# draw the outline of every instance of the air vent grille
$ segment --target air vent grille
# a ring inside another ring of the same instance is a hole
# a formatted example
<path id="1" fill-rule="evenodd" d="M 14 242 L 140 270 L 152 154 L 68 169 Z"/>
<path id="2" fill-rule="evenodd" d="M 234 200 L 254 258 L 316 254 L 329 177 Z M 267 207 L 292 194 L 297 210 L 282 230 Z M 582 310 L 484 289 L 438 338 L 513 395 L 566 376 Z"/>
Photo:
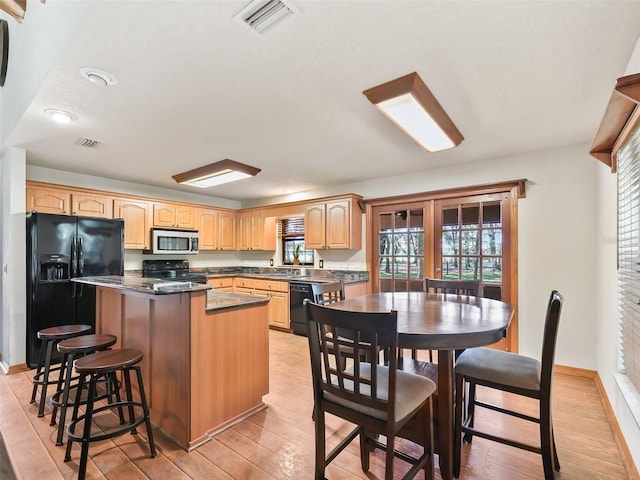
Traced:
<path id="1" fill-rule="evenodd" d="M 239 12 L 234 18 L 248 26 L 251 29 L 261 34 L 285 18 L 294 13 L 294 10 L 280 0 L 254 0 Z"/>
<path id="2" fill-rule="evenodd" d="M 98 148 L 101 144 L 101 142 L 97 140 L 92 139 L 85 137 L 80 137 L 75 143 L 80 146 L 93 149 Z"/>

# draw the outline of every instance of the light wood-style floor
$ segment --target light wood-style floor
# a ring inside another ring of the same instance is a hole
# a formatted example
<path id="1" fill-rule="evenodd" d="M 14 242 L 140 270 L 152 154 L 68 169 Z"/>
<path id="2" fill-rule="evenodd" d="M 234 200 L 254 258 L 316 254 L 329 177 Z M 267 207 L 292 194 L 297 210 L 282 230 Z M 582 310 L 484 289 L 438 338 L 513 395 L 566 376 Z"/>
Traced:
<path id="1" fill-rule="evenodd" d="M 91 445 L 88 479 L 215 479 L 258 480 L 309 479 L 313 477 L 314 437 L 311 417 L 312 397 L 306 338 L 273 331 L 270 335 L 270 393 L 265 399 L 267 409 L 236 425 L 190 453 L 183 450 L 160 432 L 154 431 L 158 452 L 156 459 L 149 458 L 149 450 L 144 438 L 129 435 Z M 554 382 L 554 421 L 561 468 L 560 480 L 627 479 L 626 473 L 594 381 L 588 378 L 557 373 Z M 16 470 L 16 478 L 28 480 L 75 479 L 80 449 L 75 444 L 71 462 L 63 463 L 64 446 L 55 447 L 55 427 L 49 427 L 50 408 L 44 418 L 38 418 L 35 405 L 29 405 L 32 371 L 0 377 L 0 428 L 8 454 Z M 461 479 L 530 480 L 543 478 L 541 460 L 538 455 L 475 438 L 472 445 L 464 445 Z M 347 451 L 338 456 L 327 470 L 327 479 L 383 479 L 384 455 L 375 451 L 370 472 L 366 474 L 360 470 L 358 447 L 356 440 Z M 515 437 L 537 442 L 536 429 L 517 420 L 507 420 L 488 411 L 482 420 L 510 433 Z M 338 418 L 328 418 L 327 435 L 331 444 L 336 444 L 343 433 L 349 431 L 350 425 Z M 523 409 L 535 414 L 535 404 L 505 394 L 492 399 L 508 404 L 520 403 Z M 406 464 L 396 459 L 397 479 L 407 470 Z M 0 472 L 6 471 L 6 456 L 0 454 Z M 479 397 L 489 398 L 489 391 L 479 390 Z M 401 443 L 403 447 L 411 449 L 412 445 Z M 440 478 L 437 466 L 436 478 Z"/>

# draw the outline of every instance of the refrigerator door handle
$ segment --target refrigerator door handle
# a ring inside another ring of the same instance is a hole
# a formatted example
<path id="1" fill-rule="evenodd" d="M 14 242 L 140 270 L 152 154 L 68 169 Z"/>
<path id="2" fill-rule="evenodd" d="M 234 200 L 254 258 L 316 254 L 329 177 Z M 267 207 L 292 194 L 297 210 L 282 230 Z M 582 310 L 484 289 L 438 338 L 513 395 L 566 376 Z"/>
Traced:
<path id="1" fill-rule="evenodd" d="M 84 259 L 82 243 L 82 238 L 78 238 L 77 240 L 78 262 L 78 276 L 83 276 L 84 266 Z"/>
<path id="2" fill-rule="evenodd" d="M 77 240 L 74 236 L 71 241 L 71 278 L 73 278 L 77 276 L 77 268 L 78 264 L 77 259 Z"/>

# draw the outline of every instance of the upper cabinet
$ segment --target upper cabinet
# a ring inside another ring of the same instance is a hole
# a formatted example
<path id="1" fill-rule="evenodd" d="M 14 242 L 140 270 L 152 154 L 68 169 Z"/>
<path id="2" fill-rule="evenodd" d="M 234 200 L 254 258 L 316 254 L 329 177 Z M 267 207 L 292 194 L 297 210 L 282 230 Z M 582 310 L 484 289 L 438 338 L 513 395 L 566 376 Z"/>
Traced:
<path id="1" fill-rule="evenodd" d="M 151 203 L 145 201 L 125 199 L 113 199 L 113 218 L 120 218 L 124 219 L 124 235 L 125 249 L 132 249 L 145 250 L 150 249 L 150 219 Z"/>
<path id="2" fill-rule="evenodd" d="M 235 238 L 236 228 L 235 222 L 236 216 L 234 212 L 222 211 L 214 209 L 204 208 L 199 208 L 196 213 L 198 222 L 197 227 L 199 234 L 199 250 L 235 250 L 236 246 Z"/>
<path id="3" fill-rule="evenodd" d="M 106 218 L 112 218 L 113 210 L 113 197 L 105 195 L 79 193 L 61 189 L 31 186 L 27 186 L 26 191 L 26 212 L 34 211 L 45 213 L 99 217 Z"/>
<path id="4" fill-rule="evenodd" d="M 153 202 L 153 226 L 158 227 L 196 229 L 198 224 L 196 216 L 196 208 L 186 205 L 167 203 L 161 203 Z"/>
<path id="5" fill-rule="evenodd" d="M 26 192 L 26 212 L 35 211 L 45 213 L 64 214 L 71 215 L 71 194 L 66 190 L 51 188 L 36 187 L 27 185 Z"/>
<path id="6" fill-rule="evenodd" d="M 252 211 L 244 212 L 238 215 L 238 250 L 276 250 L 276 221 L 275 217 L 264 217 L 264 213 L 260 210 L 254 210 Z"/>
<path id="7" fill-rule="evenodd" d="M 354 195 L 344 198 L 338 198 L 320 203 L 316 203 L 307 205 L 305 215 L 305 248 L 318 250 L 329 249 L 360 249 L 362 241 L 362 213 L 358 201 L 360 197 Z"/>

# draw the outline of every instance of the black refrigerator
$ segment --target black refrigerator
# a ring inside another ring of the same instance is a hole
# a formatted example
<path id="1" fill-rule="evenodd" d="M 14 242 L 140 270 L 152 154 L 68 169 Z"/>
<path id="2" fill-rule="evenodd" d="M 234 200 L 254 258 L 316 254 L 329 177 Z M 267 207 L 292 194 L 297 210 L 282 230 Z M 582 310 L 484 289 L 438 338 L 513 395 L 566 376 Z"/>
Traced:
<path id="1" fill-rule="evenodd" d="M 36 337 L 40 329 L 68 324 L 88 324 L 95 328 L 95 287 L 71 282 L 71 278 L 85 276 L 124 275 L 124 221 L 120 219 L 107 219 L 38 213 L 34 212 L 27 215 L 27 276 L 27 340 L 26 359 L 29 367 L 37 368 L 42 342 Z"/>

